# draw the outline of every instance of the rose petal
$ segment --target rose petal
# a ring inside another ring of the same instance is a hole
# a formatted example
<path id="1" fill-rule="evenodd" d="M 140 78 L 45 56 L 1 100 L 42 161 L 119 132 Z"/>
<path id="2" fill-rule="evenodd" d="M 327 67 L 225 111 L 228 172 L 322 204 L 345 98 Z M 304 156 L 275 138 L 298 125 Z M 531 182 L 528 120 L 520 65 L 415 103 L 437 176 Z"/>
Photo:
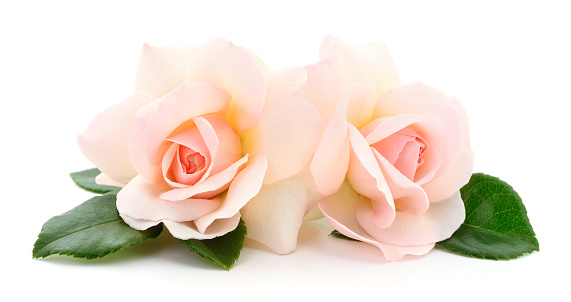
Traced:
<path id="1" fill-rule="evenodd" d="M 212 163 L 205 175 L 204 174 L 203 180 L 212 175 L 226 169 L 241 158 L 241 147 L 240 138 L 232 129 L 230 125 L 223 117 L 215 115 L 206 115 L 208 116 L 197 117 L 193 119 L 207 147 L 212 158 Z"/>
<path id="2" fill-rule="evenodd" d="M 181 222 L 167 221 L 169 220 L 162 221 L 173 237 L 184 240 L 193 239 L 203 240 L 206 239 L 210 239 L 224 235 L 234 230 L 238 226 L 240 219 L 240 212 L 230 218 L 215 220 L 204 233 L 199 232 L 193 222 Z"/>
<path id="3" fill-rule="evenodd" d="M 134 94 L 122 102 L 111 107 L 98 114 L 85 130 L 78 138 L 78 143 L 82 153 L 106 175 L 113 180 L 124 185 L 138 174 L 131 163 L 130 157 L 128 149 L 129 139 L 133 130 L 133 121 L 138 110 L 142 107 L 153 101 L 154 97 L 146 93 L 140 92 Z"/>
<path id="4" fill-rule="evenodd" d="M 423 114 L 429 117 L 439 119 L 442 123 L 443 132 L 440 141 L 440 145 L 442 152 L 442 159 L 440 167 L 434 178 L 439 177 L 439 174 L 448 170 L 457 159 L 461 145 L 461 130 L 459 126 L 458 112 L 448 96 L 433 88 L 420 83 L 415 83 L 402 86 L 391 90 L 381 96 L 376 106 L 374 116 L 378 117 L 387 116 L 393 116 L 401 114 Z"/>
<path id="5" fill-rule="evenodd" d="M 176 48 L 154 47 L 144 44 L 138 65 L 135 86 L 135 91 L 144 91 L 156 97 L 160 97 L 166 95 L 184 82 L 189 62 L 194 52 L 194 48 Z"/>
<path id="6" fill-rule="evenodd" d="M 347 173 L 347 178 L 349 182 L 357 192 L 371 199 L 374 209 L 371 213 L 370 219 L 379 227 L 384 228 L 390 226 L 395 216 L 395 206 L 392 194 L 380 168 L 373 154 L 372 150 L 368 145 L 365 139 L 357 129 L 353 125 L 349 125 L 349 135 L 351 146 L 351 154 L 349 166 Z"/>
<path id="7" fill-rule="evenodd" d="M 262 152 L 268 156 L 268 169 L 263 183 L 270 183 L 287 178 L 297 173 L 306 165 L 318 144 L 320 136 L 320 118 L 315 108 L 304 98 L 306 73 L 304 69 L 297 67 L 276 71 L 270 71 L 266 72 L 267 84 L 266 103 L 259 124 L 244 135 L 243 140 L 243 151 L 252 154 Z"/>
<path id="8" fill-rule="evenodd" d="M 131 228 L 142 231 L 159 224 L 162 221 L 154 221 L 139 219 L 134 219 L 126 215 L 122 214 L 120 214 L 120 215 L 124 222 L 130 226 Z"/>
<path id="9" fill-rule="evenodd" d="M 216 219 L 228 218 L 236 215 L 245 204 L 258 194 L 262 185 L 265 172 L 267 168 L 267 157 L 261 153 L 254 155 L 246 167 L 240 172 L 236 176 L 230 185 L 228 191 L 221 204 L 216 210 L 196 220 L 195 223 L 199 231 L 204 232 Z"/>
<path id="10" fill-rule="evenodd" d="M 357 219 L 364 230 L 379 242 L 400 246 L 419 246 L 432 244 L 447 239 L 458 229 L 465 219 L 465 207 L 458 191 L 449 198 L 439 203 L 431 203 L 429 208 L 424 214 L 418 214 L 402 211 L 397 211 L 396 216 L 391 226 L 387 228 L 380 228 L 376 226 L 375 222 L 370 219 L 371 213 L 375 210 L 370 202 L 362 200 L 359 201 L 356 207 L 356 213 Z"/>
<path id="11" fill-rule="evenodd" d="M 174 90 L 163 98 L 154 106 L 155 110 L 149 120 L 146 131 L 148 139 L 146 151 L 148 156 L 148 160 L 151 165 L 159 165 L 162 160 L 162 156 L 168 147 L 165 147 L 165 141 L 177 128 L 183 131 L 186 127 L 180 126 L 195 117 L 203 115 L 215 113 L 223 109 L 225 105 L 229 102 L 230 96 L 224 91 L 204 83 L 185 83 Z"/>
<path id="12" fill-rule="evenodd" d="M 371 113 L 379 96 L 389 89 L 399 85 L 398 75 L 386 48 L 383 44 L 379 43 L 364 45 L 357 47 L 352 47 L 329 35 L 324 38 L 320 50 L 320 62 L 306 67 L 308 74 L 308 84 L 307 98 L 316 107 L 322 118 L 322 128 L 325 128 L 328 122 L 335 112 L 335 106 L 345 91 L 354 84 L 360 83 L 364 85 L 366 89 L 365 109 L 354 113 L 349 121 L 359 128 L 371 119 Z M 377 68 L 371 68 L 372 64 Z"/>
<path id="13" fill-rule="evenodd" d="M 362 85 L 355 85 L 346 91 L 339 103 L 335 113 L 324 132 L 320 143 L 315 152 L 314 156 L 310 165 L 312 174 L 316 185 L 317 191 L 326 196 L 335 193 L 339 188 L 343 182 L 349 165 L 350 153 L 350 146 L 348 132 L 347 107 L 360 108 L 364 105 L 366 91 Z"/>
<path id="14" fill-rule="evenodd" d="M 163 157 L 162 164 L 163 178 L 173 187 L 187 187 L 194 184 L 203 178 L 212 161 L 211 154 L 202 137 L 198 127 L 193 126 L 188 128 L 169 137 L 167 140 L 173 142 L 173 143 Z M 180 145 L 201 155 L 205 161 L 205 168 L 197 173 L 188 174 L 182 169 L 179 156 L 179 151 Z"/>
<path id="15" fill-rule="evenodd" d="M 299 230 L 304 220 L 304 214 L 309 211 L 322 196 L 316 192 L 309 170 L 307 167 L 297 174 L 288 178 L 271 184 L 263 185 L 259 193 L 246 204 L 242 209 L 242 218 L 248 227 L 248 237 L 265 245 L 274 251 L 279 254 L 287 254 L 291 252 L 295 249 Z"/>
<path id="16" fill-rule="evenodd" d="M 469 180 L 473 171 L 473 159 L 474 155 L 471 149 L 469 135 L 468 119 L 465 111 L 460 102 L 456 98 L 451 98 L 451 101 L 454 105 L 458 113 L 462 135 L 461 151 L 457 159 L 448 170 L 443 173 L 437 178 L 426 184 L 423 187 L 427 194 L 431 202 L 438 202 L 445 199 L 455 192 L 452 191 L 455 187 L 457 190 L 465 185 Z"/>
<path id="17" fill-rule="evenodd" d="M 216 209 L 220 204 L 219 198 L 207 199 L 188 199 L 176 201 L 169 201 L 158 198 L 161 193 L 170 189 L 166 183 L 160 184 L 151 184 L 145 181 L 143 177 L 137 176 L 123 188 L 117 195 L 117 208 L 120 214 L 127 216 L 133 219 L 155 221 L 167 220 L 183 222 L 184 221 L 191 221 L 207 214 Z"/>
<path id="18" fill-rule="evenodd" d="M 248 160 L 248 155 L 245 156 L 224 170 L 192 186 L 167 190 L 159 196 L 161 199 L 173 201 L 187 199 L 192 197 L 197 198 L 210 198 L 217 195 L 228 188 L 229 184 L 234 178 L 242 167 Z"/>
<path id="19" fill-rule="evenodd" d="M 118 187 L 123 187 L 125 184 L 118 182 L 112 179 L 103 173 L 101 173 L 95 177 L 95 180 L 96 184 L 101 185 L 113 186 Z"/>
<path id="20" fill-rule="evenodd" d="M 203 82 L 228 91 L 232 98 L 228 112 L 227 119 L 240 135 L 257 124 L 264 106 L 265 80 L 254 59 L 245 49 L 234 45 L 230 42 L 222 39 L 215 39 L 196 49 L 189 65 L 186 81 L 191 82 Z"/>
<path id="21" fill-rule="evenodd" d="M 429 207 L 429 200 L 424 190 L 417 184 L 404 175 L 377 151 L 373 149 L 378 165 L 382 172 L 389 187 L 394 200 L 395 205 L 399 210 L 419 214 L 425 213 Z"/>
<path id="22" fill-rule="evenodd" d="M 375 246 L 381 250 L 388 261 L 395 261 L 400 260 L 405 254 L 420 255 L 425 254 L 433 248 L 434 244 L 425 246 L 405 247 L 400 247 L 379 242 L 369 235 L 360 225 L 355 216 L 355 208 L 360 199 L 368 199 L 356 193 L 346 181 L 337 193 L 324 198 L 318 205 L 325 217 L 335 229 L 346 236 Z"/>

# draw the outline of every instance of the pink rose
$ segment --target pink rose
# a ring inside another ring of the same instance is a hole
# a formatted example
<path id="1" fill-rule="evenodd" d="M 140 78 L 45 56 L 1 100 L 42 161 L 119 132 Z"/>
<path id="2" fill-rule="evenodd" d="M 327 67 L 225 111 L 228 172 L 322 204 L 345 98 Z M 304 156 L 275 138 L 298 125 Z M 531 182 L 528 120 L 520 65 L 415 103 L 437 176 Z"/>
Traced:
<path id="1" fill-rule="evenodd" d="M 97 179 L 98 183 L 123 186 L 117 197 L 117 208 L 122 218 L 134 229 L 143 230 L 160 223 L 164 224 L 173 236 L 182 239 L 207 239 L 222 235 L 236 228 L 241 217 L 245 220 L 250 236 L 280 253 L 293 251 L 291 238 L 282 239 L 266 232 L 273 229 L 275 215 L 304 216 L 307 199 L 286 200 L 266 191 L 280 183 L 303 180 L 301 175 L 318 143 L 320 119 L 315 109 L 304 97 L 306 73 L 300 66 L 277 71 L 269 69 L 248 51 L 225 40 L 217 39 L 197 48 L 163 48 L 144 46 L 139 64 L 134 94 L 122 102 L 104 111 L 95 118 L 79 138 L 81 151 L 103 172 Z M 263 193 L 268 202 L 279 204 L 271 209 L 260 203 L 245 207 L 250 200 Z M 288 230 L 296 235 L 300 225 L 292 224 Z M 291 204 L 297 204 L 304 212 L 290 211 Z"/>
<path id="2" fill-rule="evenodd" d="M 459 190 L 469 179 L 472 173 L 473 157 L 469 142 L 467 117 L 459 101 L 420 83 L 398 86 L 398 77 L 384 46 L 377 44 L 353 48 L 332 37 L 326 37 L 321 52 L 329 54 L 322 61 L 308 67 L 308 99 L 316 105 L 322 116 L 328 117 L 322 139 L 311 163 L 311 170 L 318 192 L 326 196 L 318 204 L 327 219 L 338 231 L 349 237 L 375 245 L 382 250 L 388 261 L 399 260 L 406 254 L 421 255 L 431 250 L 436 242 L 449 238 L 465 219 L 465 213 Z M 329 87 L 341 87 L 333 93 Z M 345 69 L 335 69 L 337 65 Z"/>

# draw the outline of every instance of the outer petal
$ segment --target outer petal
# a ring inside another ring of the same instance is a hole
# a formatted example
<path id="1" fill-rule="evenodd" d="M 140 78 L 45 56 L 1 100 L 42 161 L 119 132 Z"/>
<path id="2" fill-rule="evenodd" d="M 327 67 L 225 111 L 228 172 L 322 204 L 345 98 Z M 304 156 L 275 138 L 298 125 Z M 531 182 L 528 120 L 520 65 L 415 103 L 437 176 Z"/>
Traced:
<path id="1" fill-rule="evenodd" d="M 238 226 L 240 219 L 240 213 L 238 213 L 230 218 L 215 220 L 205 232 L 199 232 L 193 222 L 176 222 L 167 220 L 163 221 L 164 225 L 168 228 L 170 233 L 176 238 L 184 240 L 193 239 L 197 239 L 201 240 L 206 239 L 211 239 L 225 234 L 233 230 Z"/>
<path id="2" fill-rule="evenodd" d="M 349 134 L 351 145 L 351 157 L 348 171 L 347 172 L 347 178 L 349 182 L 355 190 L 366 197 L 370 198 L 373 206 L 373 210 L 370 214 L 370 218 L 378 227 L 383 228 L 390 226 L 395 216 L 395 206 L 392 194 L 386 181 L 379 167 L 371 149 L 359 131 L 353 126 L 349 124 Z"/>
<path id="3" fill-rule="evenodd" d="M 304 69 L 297 67 L 276 71 L 269 71 L 265 74 L 267 79 L 266 96 L 266 104 L 258 125 L 243 136 L 243 151 L 252 154 L 263 152 L 268 158 L 268 169 L 263 183 L 270 183 L 287 178 L 299 172 L 306 164 L 315 150 L 320 139 L 320 118 L 315 108 L 304 98 L 306 73 Z"/>
<path id="4" fill-rule="evenodd" d="M 355 216 L 355 208 L 359 200 L 363 199 L 367 200 L 367 198 L 361 196 L 351 188 L 351 187 L 346 181 L 338 192 L 325 198 L 319 202 L 319 207 L 330 224 L 339 232 L 349 237 L 375 246 L 381 250 L 388 261 L 396 261 L 401 259 L 405 254 L 420 255 L 428 253 L 433 248 L 434 244 L 424 246 L 404 247 L 400 247 L 383 243 L 376 240 L 368 234 L 360 225 Z"/>
<path id="5" fill-rule="evenodd" d="M 95 118 L 78 138 L 78 143 L 82 153 L 106 175 L 114 181 L 125 184 L 138 174 L 131 163 L 130 156 L 128 150 L 129 138 L 133 130 L 133 124 L 137 111 L 142 107 L 153 101 L 154 97 L 146 93 L 139 92 L 133 95 L 124 101 L 105 110 L 95 117 Z"/>
<path id="6" fill-rule="evenodd" d="M 221 197 L 223 198 L 222 205 L 212 212 L 196 220 L 195 223 L 200 232 L 204 232 L 215 220 L 220 219 L 229 218 L 237 214 L 245 204 L 258 194 L 262 185 L 265 172 L 267 168 L 267 158 L 263 153 L 259 153 L 254 155 L 248 165 L 239 173 L 238 173 L 230 185 L 226 196 Z"/>
<path id="7" fill-rule="evenodd" d="M 367 90 L 365 110 L 361 112 L 359 120 L 351 122 L 359 128 L 371 118 L 372 111 L 379 96 L 392 87 L 398 86 L 400 82 L 393 63 L 384 45 L 380 43 L 365 45 L 357 47 L 351 47 L 332 36 L 326 36 L 322 43 L 320 51 L 320 62 L 306 67 L 308 71 L 308 100 L 315 105 L 322 118 L 322 129 L 334 114 L 336 104 L 346 89 L 357 83 L 363 84 Z"/>
<path id="8" fill-rule="evenodd" d="M 248 237 L 257 241 L 265 245 L 274 251 L 279 254 L 287 254 L 291 252 L 295 249 L 299 230 L 304 220 L 304 214 L 315 205 L 315 202 L 322 197 L 315 191 L 309 169 L 306 168 L 299 173 L 291 177 L 271 184 L 263 185 L 259 193 L 242 208 L 242 218 L 248 227 Z"/>
<path id="9" fill-rule="evenodd" d="M 175 48 L 153 47 L 146 44 L 143 47 L 138 66 L 135 87 L 135 91 L 144 91 L 156 97 L 160 97 L 166 95 L 184 82 L 189 62 L 194 52 L 194 48 Z"/>
<path id="10" fill-rule="evenodd" d="M 449 196 L 454 193 L 454 187 L 457 190 L 464 186 L 469 180 L 473 171 L 473 159 L 474 155 L 471 149 L 469 135 L 468 119 L 465 111 L 460 102 L 456 98 L 451 98 L 451 102 L 453 103 L 457 110 L 459 117 L 462 136 L 462 140 L 460 154 L 457 159 L 448 170 L 443 173 L 437 178 L 426 184 L 423 187 L 427 194 L 431 202 L 437 202 L 445 199 Z"/>
<path id="11" fill-rule="evenodd" d="M 392 225 L 386 229 L 378 228 L 370 218 L 373 208 L 370 202 L 363 200 L 359 201 L 356 207 L 356 215 L 360 225 L 377 241 L 399 246 L 418 246 L 429 245 L 447 239 L 458 229 L 465 219 L 465 208 L 459 192 L 457 192 L 447 199 L 441 202 L 431 204 L 429 210 L 422 214 L 416 214 L 402 211 L 398 211 Z"/>
<path id="12" fill-rule="evenodd" d="M 156 221 L 167 220 L 183 222 L 186 221 L 191 221 L 203 216 L 213 211 L 221 204 L 219 198 L 207 199 L 188 199 L 177 201 L 167 201 L 159 198 L 159 194 L 171 188 L 166 184 L 151 184 L 145 181 L 143 177 L 137 176 L 120 191 L 117 196 L 117 208 L 120 214 L 138 220 Z"/>
<path id="13" fill-rule="evenodd" d="M 257 124 L 264 106 L 265 80 L 254 59 L 245 49 L 234 45 L 228 41 L 220 39 L 215 39 L 197 49 L 189 64 L 186 82 L 204 82 L 227 91 L 232 97 L 227 118 L 230 123 L 240 135 Z"/>
<path id="14" fill-rule="evenodd" d="M 335 193 L 339 188 L 343 182 L 349 165 L 350 153 L 350 147 L 348 131 L 347 111 L 348 107 L 362 109 L 365 101 L 365 88 L 361 85 L 355 85 L 346 91 L 338 105 L 335 114 L 331 119 L 324 132 L 321 141 L 318 146 L 311 163 L 311 171 L 316 185 L 317 191 L 326 196 Z"/>

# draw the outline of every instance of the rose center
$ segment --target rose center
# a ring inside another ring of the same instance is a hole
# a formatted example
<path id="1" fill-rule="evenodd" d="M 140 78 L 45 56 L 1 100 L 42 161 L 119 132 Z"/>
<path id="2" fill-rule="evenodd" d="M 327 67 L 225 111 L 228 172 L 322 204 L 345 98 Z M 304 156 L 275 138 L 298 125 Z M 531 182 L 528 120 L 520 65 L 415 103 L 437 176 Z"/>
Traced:
<path id="1" fill-rule="evenodd" d="M 186 157 L 180 159 L 180 161 L 184 168 L 184 172 L 187 174 L 194 174 L 195 172 L 200 170 L 204 168 L 206 159 L 200 153 L 196 152 L 195 153 L 189 154 L 185 156 Z"/>

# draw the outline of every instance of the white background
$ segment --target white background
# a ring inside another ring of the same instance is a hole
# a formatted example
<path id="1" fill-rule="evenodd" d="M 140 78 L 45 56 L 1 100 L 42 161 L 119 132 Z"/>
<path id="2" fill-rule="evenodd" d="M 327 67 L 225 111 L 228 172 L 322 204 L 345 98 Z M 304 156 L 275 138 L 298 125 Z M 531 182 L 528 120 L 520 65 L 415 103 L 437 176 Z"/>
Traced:
<path id="1" fill-rule="evenodd" d="M 3 280 L 0 284 L 0 296 L 47 301 L 98 300 L 120 301 L 190 299 L 303 299 L 307 296 L 337 299 L 353 296 L 381 301 L 428 299 L 475 301 L 568 298 L 570 207 L 570 126 L 571 76 L 570 11 L 562 2 L 476 1 L 472 4 L 396 1 L 394 5 L 375 1 L 316 2 L 291 0 L 286 2 L 216 1 L 107 2 L 3 1 L 0 5 L 0 109 L 2 235 L 0 239 Z M 436 249 L 423 257 L 406 257 L 402 262 L 388 263 L 374 246 L 327 237 L 331 227 L 319 222 L 303 226 L 296 253 L 281 257 L 250 243 L 231 272 L 224 271 L 190 253 L 167 234 L 99 260 L 87 261 L 58 256 L 34 261 L 30 251 L 45 220 L 71 209 L 92 195 L 74 186 L 67 173 L 92 167 L 76 146 L 76 137 L 99 111 L 131 95 L 136 66 L 142 43 L 160 46 L 198 46 L 217 36 L 254 49 L 271 67 L 278 68 L 315 62 L 322 37 L 329 32 L 350 44 L 385 41 L 404 83 L 422 81 L 462 100 L 470 117 L 472 146 L 476 154 L 475 171 L 496 175 L 510 183 L 522 195 L 542 251 L 513 261 L 490 261 L 467 258 Z"/>

